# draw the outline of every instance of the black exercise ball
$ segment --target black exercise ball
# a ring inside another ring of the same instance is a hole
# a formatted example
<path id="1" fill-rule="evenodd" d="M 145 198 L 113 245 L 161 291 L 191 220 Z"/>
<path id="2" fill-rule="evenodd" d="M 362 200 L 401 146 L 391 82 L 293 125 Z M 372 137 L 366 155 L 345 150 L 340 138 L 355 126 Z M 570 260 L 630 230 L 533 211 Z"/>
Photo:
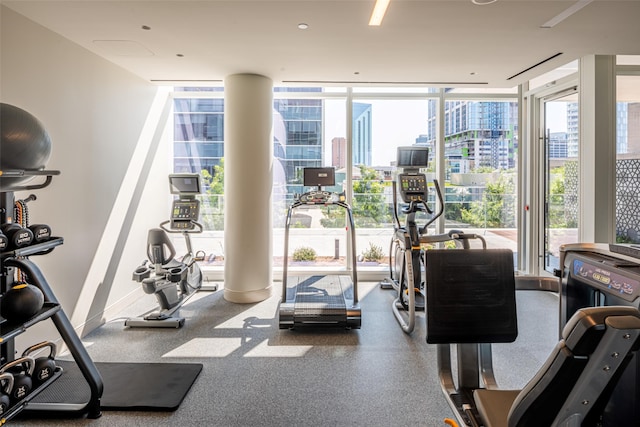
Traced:
<path id="1" fill-rule="evenodd" d="M 0 300 L 0 315 L 6 319 L 13 322 L 23 322 L 31 318 L 41 310 L 44 304 L 44 295 L 40 289 L 33 285 L 25 283 L 19 283 L 6 292 Z"/>
<path id="2" fill-rule="evenodd" d="M 51 141 L 49 136 L 41 122 L 28 112 L 12 105 L 0 103 L 0 170 L 4 171 L 15 170 L 26 170 L 30 171 L 44 169 L 51 153 Z M 17 184 L 22 184 L 34 177 L 0 177 L 0 191 L 11 191 Z"/>

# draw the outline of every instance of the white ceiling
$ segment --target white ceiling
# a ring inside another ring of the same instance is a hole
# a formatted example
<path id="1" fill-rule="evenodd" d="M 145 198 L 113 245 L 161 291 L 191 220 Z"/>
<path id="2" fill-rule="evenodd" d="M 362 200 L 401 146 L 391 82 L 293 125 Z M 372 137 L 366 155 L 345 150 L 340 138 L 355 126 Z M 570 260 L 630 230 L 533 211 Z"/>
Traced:
<path id="1" fill-rule="evenodd" d="M 116 64 L 147 80 L 160 83 L 221 81 L 232 73 L 255 73 L 271 77 L 275 83 L 307 82 L 331 84 L 426 84 L 436 86 L 511 87 L 588 54 L 640 55 L 640 0 L 595 0 L 552 28 L 540 28 L 543 24 L 574 5 L 576 0 L 499 0 L 489 5 L 476 5 L 470 0 L 392 0 L 381 27 L 367 26 L 374 0 L 289 0 L 113 1 L 1 0 L 2 4 Z M 297 29 L 299 23 L 308 23 L 308 30 Z"/>

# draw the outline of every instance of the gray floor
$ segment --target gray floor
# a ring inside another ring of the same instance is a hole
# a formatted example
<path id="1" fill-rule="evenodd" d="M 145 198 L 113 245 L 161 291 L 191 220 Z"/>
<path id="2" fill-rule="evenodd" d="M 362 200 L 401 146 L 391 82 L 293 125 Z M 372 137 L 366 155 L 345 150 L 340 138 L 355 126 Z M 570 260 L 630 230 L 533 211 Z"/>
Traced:
<path id="1" fill-rule="evenodd" d="M 425 343 L 424 314 L 420 312 L 415 332 L 409 336 L 402 332 L 390 309 L 395 292 L 382 290 L 375 283 L 363 283 L 360 288 L 363 313 L 362 330 L 279 330 L 277 323 L 278 294 L 258 304 L 238 305 L 224 301 L 221 291 L 197 294 L 180 312 L 187 320 L 183 329 L 123 329 L 124 317 L 141 313 L 146 309 L 138 305 L 130 308 L 121 318 L 106 324 L 83 339 L 92 358 L 101 362 L 195 362 L 204 364 L 203 370 L 178 410 L 174 412 L 119 412 L 105 411 L 100 419 L 38 420 L 13 421 L 11 425 L 38 426 L 156 426 L 160 424 L 176 426 L 342 426 L 444 426 L 443 418 L 452 416 L 438 383 L 435 359 L 435 347 Z M 541 292 L 523 291 L 518 293 L 519 337 L 515 343 L 497 345 L 494 350 L 494 362 L 498 384 L 504 388 L 520 388 L 531 378 L 557 341 L 557 296 Z M 154 298 L 144 301 L 153 307 Z"/>

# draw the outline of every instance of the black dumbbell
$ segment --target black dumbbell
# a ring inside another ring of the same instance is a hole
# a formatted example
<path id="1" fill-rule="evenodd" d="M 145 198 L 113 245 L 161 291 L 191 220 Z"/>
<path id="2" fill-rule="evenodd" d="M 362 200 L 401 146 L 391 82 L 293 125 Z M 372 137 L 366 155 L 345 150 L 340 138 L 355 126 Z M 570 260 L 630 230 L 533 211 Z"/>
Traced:
<path id="1" fill-rule="evenodd" d="M 8 250 L 9 241 L 5 234 L 0 231 L 0 251 L 5 251 L 7 248 Z"/>
<path id="2" fill-rule="evenodd" d="M 0 230 L 4 233 L 8 240 L 8 245 L 10 249 L 17 249 L 31 244 L 33 240 L 33 232 L 29 229 L 23 227 L 16 223 L 9 223 L 3 224 L 0 228 Z"/>
<path id="3" fill-rule="evenodd" d="M 4 365 L 0 370 L 0 374 L 7 372 L 11 373 L 13 376 L 13 387 L 10 394 L 10 399 L 12 404 L 15 404 L 26 397 L 33 389 L 32 375 L 35 363 L 34 358 L 27 356 L 15 360 Z"/>
<path id="4" fill-rule="evenodd" d="M 10 396 L 12 391 L 14 382 L 14 378 L 12 374 L 7 372 L 7 373 L 0 374 L 0 418 L 11 406 L 11 400 Z"/>
<path id="5" fill-rule="evenodd" d="M 38 243 L 46 241 L 50 239 L 52 234 L 51 229 L 48 225 L 44 224 L 34 224 L 27 227 L 32 232 L 33 236 L 33 243 Z"/>
<path id="6" fill-rule="evenodd" d="M 28 348 L 23 352 L 22 357 L 29 356 L 33 357 L 32 354 L 36 351 L 44 348 L 49 347 L 50 351 L 47 357 L 34 358 L 34 367 L 32 376 L 33 388 L 37 387 L 45 382 L 52 377 L 57 367 L 55 362 L 56 346 L 54 342 L 44 341 Z"/>

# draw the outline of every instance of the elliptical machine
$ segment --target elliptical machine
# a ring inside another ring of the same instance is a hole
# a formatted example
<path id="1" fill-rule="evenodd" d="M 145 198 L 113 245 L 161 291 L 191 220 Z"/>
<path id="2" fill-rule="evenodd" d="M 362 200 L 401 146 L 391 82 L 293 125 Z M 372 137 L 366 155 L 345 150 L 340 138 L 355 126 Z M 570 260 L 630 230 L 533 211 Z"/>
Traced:
<path id="1" fill-rule="evenodd" d="M 398 147 L 396 166 L 403 171 L 397 175 L 397 182 L 392 182 L 393 199 L 394 231 L 390 244 L 389 265 L 389 276 L 379 283 L 382 289 L 396 289 L 397 297 L 392 304 L 392 310 L 404 333 L 411 333 L 415 326 L 415 312 L 424 310 L 425 304 L 424 300 L 426 263 L 423 245 L 453 241 L 457 248 L 469 248 L 469 239 L 480 239 L 484 248 L 487 244 L 481 236 L 474 234 L 466 234 L 458 230 L 452 230 L 446 233 L 428 235 L 428 227 L 444 213 L 444 201 L 438 181 L 434 179 L 433 183 L 439 203 L 438 211 L 434 212 L 428 205 L 428 185 L 426 175 L 419 170 L 428 166 L 428 147 L 412 146 L 408 147 Z M 403 202 L 407 204 L 399 210 L 405 215 L 405 225 L 401 224 L 398 213 L 397 185 Z M 432 216 L 420 227 L 416 221 L 416 215 L 419 211 Z"/>
<path id="2" fill-rule="evenodd" d="M 178 198 L 173 201 L 170 219 L 161 223 L 159 228 L 150 229 L 148 233 L 147 246 L 147 259 L 133 272 L 133 280 L 140 283 L 145 293 L 155 295 L 158 302 L 159 308 L 139 318 L 133 318 L 125 320 L 125 327 L 148 327 L 179 328 L 183 326 L 185 318 L 173 315 L 189 298 L 202 288 L 202 272 L 197 262 L 204 260 L 205 254 L 203 250 L 193 253 L 190 234 L 202 233 L 204 227 L 199 223 L 200 201 L 196 199 L 196 195 L 201 193 L 200 178 L 199 174 L 170 174 L 169 181 L 171 194 L 177 194 Z M 175 258 L 176 252 L 167 233 L 180 233 L 184 236 L 187 252 L 181 259 Z M 215 285 L 206 290 L 218 290 Z"/>

